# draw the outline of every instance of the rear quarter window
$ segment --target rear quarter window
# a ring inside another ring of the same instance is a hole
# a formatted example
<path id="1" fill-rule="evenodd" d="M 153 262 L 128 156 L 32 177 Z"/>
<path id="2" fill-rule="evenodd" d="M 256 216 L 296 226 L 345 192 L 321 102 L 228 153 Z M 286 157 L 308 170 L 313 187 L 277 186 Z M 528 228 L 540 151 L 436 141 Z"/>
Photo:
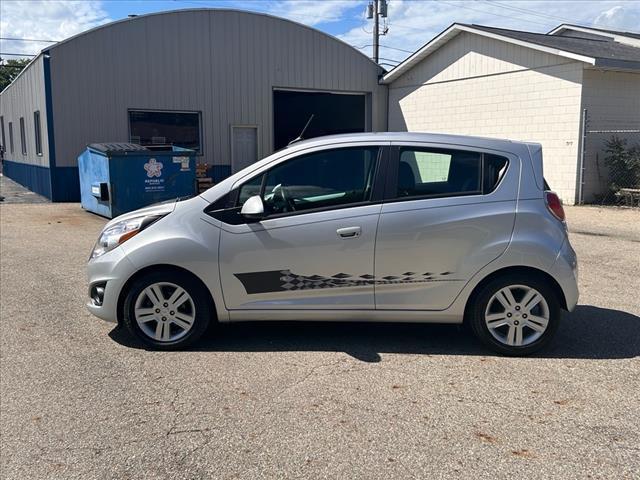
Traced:
<path id="1" fill-rule="evenodd" d="M 488 194 L 495 190 L 506 172 L 508 164 L 508 159 L 501 156 L 484 153 L 483 172 L 483 194 Z"/>

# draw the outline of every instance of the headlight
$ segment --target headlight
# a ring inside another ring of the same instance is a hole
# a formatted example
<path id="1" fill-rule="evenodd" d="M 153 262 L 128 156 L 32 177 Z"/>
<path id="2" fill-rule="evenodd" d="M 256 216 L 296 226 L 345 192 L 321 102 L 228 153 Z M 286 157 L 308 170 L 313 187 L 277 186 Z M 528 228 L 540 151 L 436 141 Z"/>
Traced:
<path id="1" fill-rule="evenodd" d="M 120 221 L 114 224 L 109 226 L 102 231 L 98 240 L 95 245 L 91 254 L 90 259 L 96 258 L 104 254 L 120 245 L 162 217 L 164 215 L 143 215 L 145 216 L 136 217 Z"/>

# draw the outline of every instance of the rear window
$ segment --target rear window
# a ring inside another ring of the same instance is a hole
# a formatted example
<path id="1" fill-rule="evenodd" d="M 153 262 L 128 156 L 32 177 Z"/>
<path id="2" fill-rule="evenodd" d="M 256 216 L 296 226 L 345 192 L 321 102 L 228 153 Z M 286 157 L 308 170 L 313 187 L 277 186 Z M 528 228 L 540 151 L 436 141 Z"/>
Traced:
<path id="1" fill-rule="evenodd" d="M 430 197 L 455 196 L 479 194 L 487 194 L 495 190 L 506 171 L 508 163 L 507 158 L 496 155 L 469 151 L 405 147 L 400 149 L 396 198 L 415 197 Z"/>
<path id="2" fill-rule="evenodd" d="M 480 193 L 481 189 L 480 179 L 481 175 L 481 153 L 477 152 L 455 151 L 403 148 L 400 152 L 400 158 L 398 176 L 397 197 L 434 196 L 461 195 L 467 194 Z"/>

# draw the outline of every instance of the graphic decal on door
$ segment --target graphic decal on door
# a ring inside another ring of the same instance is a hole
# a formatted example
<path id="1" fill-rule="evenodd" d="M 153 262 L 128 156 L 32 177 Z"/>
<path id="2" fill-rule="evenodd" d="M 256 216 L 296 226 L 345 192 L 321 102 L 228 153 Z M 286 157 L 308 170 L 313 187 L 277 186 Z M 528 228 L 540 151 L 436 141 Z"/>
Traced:
<path id="1" fill-rule="evenodd" d="M 274 292 L 349 287 L 373 285 L 398 284 L 448 281 L 452 278 L 446 278 L 454 272 L 433 273 L 429 272 L 424 273 L 406 272 L 400 275 L 390 275 L 379 278 L 369 274 L 357 276 L 345 273 L 338 273 L 330 277 L 318 275 L 306 276 L 293 273 L 289 270 L 277 270 L 271 271 L 240 273 L 233 274 L 240 280 L 248 294 L 270 293 Z"/>

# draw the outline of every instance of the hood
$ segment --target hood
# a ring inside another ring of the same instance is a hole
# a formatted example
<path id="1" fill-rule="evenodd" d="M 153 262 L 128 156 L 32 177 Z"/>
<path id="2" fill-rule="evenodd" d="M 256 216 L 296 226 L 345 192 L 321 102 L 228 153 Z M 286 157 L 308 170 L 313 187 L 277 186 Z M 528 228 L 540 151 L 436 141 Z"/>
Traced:
<path id="1" fill-rule="evenodd" d="M 118 222 L 146 215 L 165 215 L 174 211 L 177 200 L 173 200 L 173 201 L 156 204 L 136 210 L 121 215 L 112 219 L 105 225 L 105 229 Z"/>

